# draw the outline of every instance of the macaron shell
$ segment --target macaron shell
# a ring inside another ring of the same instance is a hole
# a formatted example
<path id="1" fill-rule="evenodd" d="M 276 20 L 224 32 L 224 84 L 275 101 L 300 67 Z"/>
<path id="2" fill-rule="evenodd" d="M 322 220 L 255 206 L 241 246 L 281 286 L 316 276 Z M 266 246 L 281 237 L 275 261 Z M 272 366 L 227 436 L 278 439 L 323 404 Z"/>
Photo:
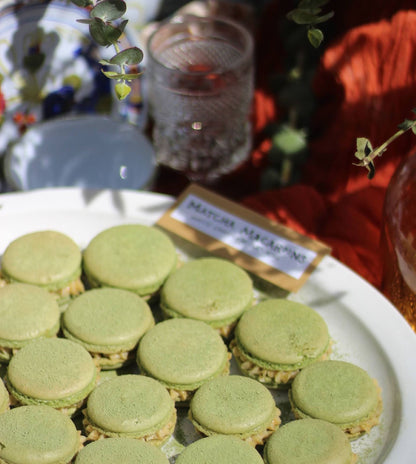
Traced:
<path id="1" fill-rule="evenodd" d="M 120 288 L 135 291 L 142 295 L 150 294 L 157 290 L 176 266 L 177 258 L 176 250 L 170 238 L 163 232 L 155 227 L 133 224 L 127 224 L 110 228 L 101 232 L 92 239 L 84 251 L 83 260 L 84 269 L 89 279 L 97 286 L 104 286 Z"/>
<path id="2" fill-rule="evenodd" d="M 33 464 L 44 464 L 69 463 L 80 447 L 79 435 L 73 422 L 65 415 L 51 407 L 38 405 L 40 406 L 23 406 L 12 409 L 0 415 L 0 461 L 6 463 Z"/>
<path id="3" fill-rule="evenodd" d="M 132 374 L 124 375 L 105 381 L 95 388 L 88 398 L 86 414 L 92 423 L 104 431 L 110 431 L 115 433 L 126 434 L 144 435 L 155 432 L 165 425 L 172 417 L 174 410 L 174 403 L 165 387 L 152 378 Z"/>
<path id="4" fill-rule="evenodd" d="M 125 290 L 110 288 L 91 289 L 73 300 L 63 315 L 63 327 L 73 337 L 81 342 L 86 344 L 86 348 L 93 352 L 95 345 L 103 349 L 97 351 L 107 351 L 112 352 L 119 347 L 133 348 L 141 337 L 155 322 L 150 308 L 147 303 L 136 294 Z"/>
<path id="5" fill-rule="evenodd" d="M 304 419 L 290 422 L 276 430 L 268 440 L 264 451 L 265 461 L 269 464 L 351 464 L 353 456 L 349 440 L 339 427 L 325 421 L 314 419 Z"/>
<path id="6" fill-rule="evenodd" d="M 0 378 L 0 414 L 5 411 L 9 409 L 10 401 L 10 399 L 8 391 L 2 380 Z"/>
<path id="7" fill-rule="evenodd" d="M 60 338 L 47 338 L 32 341 L 19 350 L 10 361 L 7 372 L 8 383 L 19 393 L 30 398 L 45 400 L 60 400 L 68 398 L 73 398 L 77 401 L 83 398 L 77 398 L 84 391 L 85 395 L 92 389 L 95 382 L 96 369 L 91 356 L 82 346 L 72 341 Z"/>
<path id="8" fill-rule="evenodd" d="M 250 445 L 244 441 L 234 436 L 218 435 L 214 435 L 209 437 L 200 439 L 188 445 L 182 453 L 176 459 L 176 464 L 203 464 L 207 463 L 224 464 L 263 464 L 263 461 L 259 453 Z"/>
<path id="9" fill-rule="evenodd" d="M 268 363 L 272 365 L 293 366 L 301 366 L 309 361 L 317 358 L 327 349 L 329 341 L 328 327 L 322 317 L 311 308 L 302 304 L 284 299 L 273 299 L 261 302 L 244 313 L 238 323 L 236 330 L 236 337 L 239 344 L 243 349 L 244 353 L 248 353 L 251 359 L 262 361 L 268 368 Z"/>
<path id="10" fill-rule="evenodd" d="M 243 376 L 231 375 L 224 377 L 219 377 L 204 384 L 197 390 L 191 401 L 190 407 L 193 419 L 205 429 L 214 433 L 225 434 L 239 434 L 248 435 L 269 425 L 275 415 L 275 404 L 273 396 L 267 388 L 255 380 Z"/>
<path id="11" fill-rule="evenodd" d="M 221 337 L 214 329 L 204 322 L 190 319 L 170 319 L 157 324 L 144 335 L 139 344 L 137 355 L 137 361 L 140 369 L 144 370 L 147 374 L 171 386 L 193 386 L 205 381 L 223 372 L 228 360 L 227 348 Z"/>
<path id="12" fill-rule="evenodd" d="M 114 464 L 118 463 L 127 464 L 169 464 L 169 460 L 160 449 L 155 446 L 148 443 L 130 438 L 106 438 L 106 439 L 93 442 L 85 446 L 77 455 L 75 460 L 75 464 Z"/>
<path id="13" fill-rule="evenodd" d="M 47 230 L 30 233 L 19 237 L 9 244 L 2 257 L 2 271 L 5 276 L 12 281 L 28 283 L 45 287 L 50 290 L 56 290 L 79 277 L 81 273 L 81 261 L 82 257 L 81 252 L 77 244 L 69 237 L 59 232 Z"/>
<path id="14" fill-rule="evenodd" d="M 181 316 L 211 322 L 219 320 L 226 320 L 231 317 L 235 319 L 251 306 L 253 299 L 253 285 L 251 279 L 245 271 L 227 260 L 209 257 L 187 262 L 170 276 L 163 287 L 161 294 L 161 303 L 162 309 L 175 312 Z"/>
<path id="15" fill-rule="evenodd" d="M 325 420 L 338 424 L 351 424 L 359 421 L 367 417 L 375 411 L 378 403 L 378 395 L 377 388 L 373 380 L 365 370 L 353 364 L 344 361 L 328 360 L 309 365 L 298 374 L 293 382 L 290 394 L 293 404 L 303 413 L 311 417 Z"/>
<path id="16" fill-rule="evenodd" d="M 45 289 L 33 285 L 17 283 L 13 283 L 0 288 L 0 344 L 4 346 L 21 346 L 23 342 L 42 336 L 50 336 L 54 335 L 58 332 L 60 319 L 60 310 L 56 299 Z"/>

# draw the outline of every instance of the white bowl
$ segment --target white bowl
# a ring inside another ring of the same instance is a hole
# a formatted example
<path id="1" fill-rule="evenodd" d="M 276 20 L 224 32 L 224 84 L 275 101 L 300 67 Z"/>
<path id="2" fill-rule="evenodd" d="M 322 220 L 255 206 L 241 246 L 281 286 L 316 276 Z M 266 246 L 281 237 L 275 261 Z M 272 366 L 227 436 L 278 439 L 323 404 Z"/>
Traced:
<path id="1" fill-rule="evenodd" d="M 28 190 L 49 187 L 68 187 L 72 186 L 97 189 L 145 189 L 149 187 L 155 171 L 155 162 L 153 146 L 138 128 L 128 123 L 105 116 L 93 115 L 89 116 L 76 116 L 68 118 L 58 118 L 31 126 L 18 142 L 10 146 L 5 156 L 5 178 L 13 190 Z"/>

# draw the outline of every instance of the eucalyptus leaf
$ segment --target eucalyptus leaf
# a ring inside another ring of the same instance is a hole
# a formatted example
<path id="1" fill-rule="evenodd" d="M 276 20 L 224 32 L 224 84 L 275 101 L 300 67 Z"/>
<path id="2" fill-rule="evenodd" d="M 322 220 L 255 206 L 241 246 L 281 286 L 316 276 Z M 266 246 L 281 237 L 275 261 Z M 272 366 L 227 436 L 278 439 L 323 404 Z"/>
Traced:
<path id="1" fill-rule="evenodd" d="M 114 56 L 109 60 L 108 64 L 113 65 L 117 65 L 121 66 L 126 65 L 135 65 L 139 63 L 143 60 L 143 51 L 136 47 L 132 47 L 124 50 L 120 52 Z"/>
<path id="2" fill-rule="evenodd" d="M 117 80 L 121 80 L 119 79 L 130 81 L 135 79 L 141 76 L 141 73 L 119 73 L 112 71 L 108 71 L 102 70 L 103 73 L 107 78 Z"/>
<path id="3" fill-rule="evenodd" d="M 317 28 L 313 27 L 309 28 L 307 33 L 309 42 L 311 43 L 313 47 L 318 48 L 321 44 L 324 38 L 324 34 L 321 30 Z"/>
<path id="4" fill-rule="evenodd" d="M 94 3 L 90 0 L 70 0 L 72 3 L 79 7 L 87 7 L 92 5 Z"/>
<path id="5" fill-rule="evenodd" d="M 95 41 L 100 45 L 105 46 L 109 46 L 117 42 L 122 33 L 119 29 L 111 25 L 106 24 L 99 19 L 95 18 L 94 22 L 89 25 L 90 34 Z"/>
<path id="6" fill-rule="evenodd" d="M 302 25 L 313 24 L 315 19 L 316 19 L 316 15 L 301 9 L 296 9 L 291 11 L 287 14 L 287 18 L 291 20 L 300 25 Z"/>
<path id="7" fill-rule="evenodd" d="M 398 128 L 401 130 L 405 131 L 409 129 L 414 125 L 415 121 L 409 120 L 410 119 L 405 119 L 402 123 L 398 125 Z"/>
<path id="8" fill-rule="evenodd" d="M 306 136 L 305 131 L 300 129 L 296 129 L 286 125 L 283 125 L 275 135 L 274 135 L 272 140 L 274 148 L 278 149 L 282 153 L 286 156 L 290 156 L 298 153 L 301 151 L 306 149 L 307 145 Z"/>
<path id="9" fill-rule="evenodd" d="M 103 22 L 113 21 L 118 19 L 122 17 L 125 13 L 127 8 L 126 4 L 123 0 L 102 0 L 91 10 L 90 15 L 93 18 L 100 18 Z"/>
<path id="10" fill-rule="evenodd" d="M 415 134 L 416 136 L 416 126 L 412 126 L 411 131 L 412 129 L 413 134 Z"/>
<path id="11" fill-rule="evenodd" d="M 131 90 L 131 88 L 124 82 L 120 82 L 115 85 L 115 90 L 117 97 L 119 100 L 123 100 L 130 94 Z"/>
<path id="12" fill-rule="evenodd" d="M 334 16 L 334 12 L 332 11 L 326 14 L 315 18 L 315 20 L 311 23 L 313 24 L 317 24 L 325 22 L 332 18 Z"/>

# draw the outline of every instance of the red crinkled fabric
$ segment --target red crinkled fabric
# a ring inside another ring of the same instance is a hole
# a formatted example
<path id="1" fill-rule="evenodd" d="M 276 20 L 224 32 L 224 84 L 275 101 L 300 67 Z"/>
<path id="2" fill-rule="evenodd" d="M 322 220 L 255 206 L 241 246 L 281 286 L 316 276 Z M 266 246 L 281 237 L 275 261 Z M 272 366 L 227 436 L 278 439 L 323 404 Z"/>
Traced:
<path id="1" fill-rule="evenodd" d="M 245 205 L 302 233 L 318 239 L 330 245 L 334 256 L 376 286 L 380 288 L 382 268 L 379 244 L 382 219 L 382 207 L 387 185 L 399 161 L 416 149 L 416 139 L 412 133 L 406 134 L 392 144 L 382 157 L 376 160 L 376 177 L 371 181 L 366 178 L 366 169 L 353 166 L 356 137 L 368 137 L 375 147 L 390 137 L 405 118 L 413 119 L 411 111 L 416 105 L 416 11 L 404 8 L 410 2 L 353 2 L 333 3 L 337 25 L 347 28 L 346 32 L 338 31 L 336 40 L 326 45 L 313 88 L 320 105 L 313 122 L 313 137 L 310 142 L 310 156 L 305 166 L 301 183 L 287 188 L 258 193 L 242 199 Z M 254 155 L 260 160 L 262 152 L 254 150 Z M 262 140 L 263 148 L 268 145 Z"/>

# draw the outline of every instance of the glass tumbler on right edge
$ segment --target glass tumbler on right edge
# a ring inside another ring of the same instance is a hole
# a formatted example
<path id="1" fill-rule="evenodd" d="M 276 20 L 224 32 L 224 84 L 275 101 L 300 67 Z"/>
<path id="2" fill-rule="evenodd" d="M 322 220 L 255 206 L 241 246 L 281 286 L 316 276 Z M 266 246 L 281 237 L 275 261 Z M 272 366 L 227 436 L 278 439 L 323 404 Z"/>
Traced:
<path id="1" fill-rule="evenodd" d="M 416 155 L 412 155 L 399 165 L 389 184 L 385 198 L 382 236 L 383 272 L 382 291 L 403 315 L 413 329 L 416 330 Z"/>
<path id="2" fill-rule="evenodd" d="M 253 40 L 250 32 L 238 23 L 220 17 L 199 17 L 186 15 L 176 17 L 163 24 L 150 36 L 147 47 L 147 64 L 146 68 L 148 87 L 149 109 L 153 125 L 153 139 L 158 163 L 180 172 L 193 181 L 207 184 L 234 170 L 248 158 L 251 148 L 251 136 L 250 115 L 253 92 Z"/>

